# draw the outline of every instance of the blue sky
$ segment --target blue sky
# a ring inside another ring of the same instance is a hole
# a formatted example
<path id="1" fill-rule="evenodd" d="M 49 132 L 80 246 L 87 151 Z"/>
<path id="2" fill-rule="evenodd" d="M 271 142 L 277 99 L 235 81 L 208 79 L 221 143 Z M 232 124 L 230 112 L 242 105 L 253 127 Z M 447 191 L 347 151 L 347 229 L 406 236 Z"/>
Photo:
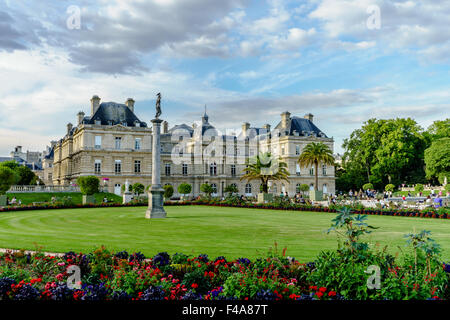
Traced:
<path id="1" fill-rule="evenodd" d="M 335 138 L 335 151 L 342 152 L 342 140 L 369 118 L 413 117 L 424 129 L 435 120 L 449 117 L 450 29 L 448 25 L 450 2 L 426 1 L 340 0 L 259 0 L 186 0 L 14 1 L 0 0 L 0 151 L 0 155 L 7 155 L 16 144 L 30 150 L 42 150 L 49 142 L 63 137 L 67 122 L 76 123 L 76 114 L 81 110 L 89 114 L 89 99 L 96 93 L 104 101 L 124 102 L 128 97 L 135 98 L 137 116 L 148 123 L 153 116 L 155 93 L 162 92 L 163 117 L 172 125 L 199 121 L 206 103 L 211 123 L 222 130 L 239 128 L 245 120 L 253 126 L 279 123 L 281 112 L 288 110 L 294 115 L 314 114 L 314 121 L 327 135 Z M 71 5 L 79 9 L 80 29 L 68 28 L 67 21 L 75 22 Z"/>

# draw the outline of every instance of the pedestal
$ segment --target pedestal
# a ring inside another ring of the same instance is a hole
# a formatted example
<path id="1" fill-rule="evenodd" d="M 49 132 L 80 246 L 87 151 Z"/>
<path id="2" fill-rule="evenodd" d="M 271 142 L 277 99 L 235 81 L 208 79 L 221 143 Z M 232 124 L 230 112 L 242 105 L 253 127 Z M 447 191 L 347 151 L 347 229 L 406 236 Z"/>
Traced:
<path id="1" fill-rule="evenodd" d="M 322 201 L 323 199 L 323 192 L 321 191 L 311 190 L 310 193 L 310 200 L 315 201 Z"/>
<path id="2" fill-rule="evenodd" d="M 133 196 L 134 195 L 130 192 L 125 192 L 123 195 L 123 204 L 127 204 L 128 203 L 132 200 Z"/>
<path id="3" fill-rule="evenodd" d="M 160 188 L 162 189 L 151 189 L 149 193 L 149 198 L 148 200 L 149 206 L 146 213 L 146 218 L 150 219 L 159 218 L 166 218 L 166 213 L 163 207 L 164 199 L 164 189 Z"/>
<path id="4" fill-rule="evenodd" d="M 148 208 L 145 216 L 147 219 L 162 218 L 166 218 L 166 213 L 163 207 L 164 199 L 164 190 L 161 185 L 161 181 L 160 172 L 161 168 L 160 149 L 160 127 L 163 120 L 159 119 L 152 119 L 153 126 L 153 130 L 152 155 L 152 184 L 148 194 Z"/>
<path id="5" fill-rule="evenodd" d="M 7 204 L 7 196 L 5 195 L 0 195 L 0 206 L 6 206 Z"/>
<path id="6" fill-rule="evenodd" d="M 262 203 L 268 203 L 273 202 L 273 194 L 269 193 L 258 193 L 257 198 L 257 203 L 261 204 Z"/>
<path id="7" fill-rule="evenodd" d="M 82 197 L 82 201 L 83 205 L 90 204 L 94 204 L 96 203 L 96 199 L 94 195 L 83 195 Z"/>

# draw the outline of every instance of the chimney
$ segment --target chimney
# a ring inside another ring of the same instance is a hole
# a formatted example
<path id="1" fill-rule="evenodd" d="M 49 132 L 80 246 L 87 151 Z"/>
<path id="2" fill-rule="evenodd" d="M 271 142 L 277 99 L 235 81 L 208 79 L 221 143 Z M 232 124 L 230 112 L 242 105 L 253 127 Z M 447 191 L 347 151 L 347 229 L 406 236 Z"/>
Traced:
<path id="1" fill-rule="evenodd" d="M 313 115 L 310 113 L 307 114 L 306 115 L 305 113 L 304 118 L 309 120 L 309 121 L 313 122 Z"/>
<path id="2" fill-rule="evenodd" d="M 195 123 L 193 123 L 192 126 L 193 129 L 196 129 L 197 128 L 197 124 Z"/>
<path id="3" fill-rule="evenodd" d="M 125 104 L 131 111 L 132 112 L 134 113 L 134 105 L 135 101 L 131 98 L 128 98 L 126 102 L 125 103 Z"/>
<path id="4" fill-rule="evenodd" d="M 283 129 L 287 129 L 289 127 L 290 123 L 290 113 L 288 111 L 281 113 L 281 125 Z"/>
<path id="5" fill-rule="evenodd" d="M 264 124 L 262 128 L 265 129 L 265 133 L 269 133 L 271 128 L 270 124 Z"/>
<path id="6" fill-rule="evenodd" d="M 100 98 L 96 95 L 94 95 L 91 99 L 91 117 L 93 116 L 98 109 L 99 107 L 100 102 Z"/>
<path id="7" fill-rule="evenodd" d="M 245 121 L 242 125 L 242 132 L 245 137 L 247 135 L 247 131 L 248 131 L 250 127 L 250 123 L 246 122 Z"/>
<path id="8" fill-rule="evenodd" d="M 81 111 L 77 114 L 78 120 L 78 124 L 79 126 L 82 122 L 85 116 L 85 113 L 82 111 Z"/>
<path id="9" fill-rule="evenodd" d="M 73 126 L 72 123 L 68 123 L 67 126 L 67 133 L 69 136 L 71 129 L 72 131 Z"/>
<path id="10" fill-rule="evenodd" d="M 163 133 L 168 133 L 168 123 L 167 121 L 163 121 Z"/>

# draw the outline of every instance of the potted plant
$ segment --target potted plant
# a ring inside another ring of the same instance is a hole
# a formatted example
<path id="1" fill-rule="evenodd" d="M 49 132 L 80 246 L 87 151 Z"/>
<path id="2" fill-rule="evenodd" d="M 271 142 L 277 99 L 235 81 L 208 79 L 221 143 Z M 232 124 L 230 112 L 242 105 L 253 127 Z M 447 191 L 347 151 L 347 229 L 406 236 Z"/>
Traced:
<path id="1" fill-rule="evenodd" d="M 95 198 L 94 194 L 99 192 L 99 186 L 100 182 L 98 178 L 95 176 L 82 176 L 84 177 L 80 177 L 77 179 L 77 183 L 80 187 L 80 190 L 83 195 L 83 205 L 88 204 L 95 204 Z"/>

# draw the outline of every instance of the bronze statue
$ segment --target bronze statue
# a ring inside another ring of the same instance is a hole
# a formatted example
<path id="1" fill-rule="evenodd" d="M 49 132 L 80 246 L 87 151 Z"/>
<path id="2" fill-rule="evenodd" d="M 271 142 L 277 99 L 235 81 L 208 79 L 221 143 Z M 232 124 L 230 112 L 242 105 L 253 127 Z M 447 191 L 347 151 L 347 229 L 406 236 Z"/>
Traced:
<path id="1" fill-rule="evenodd" d="M 158 119 L 161 114 L 161 105 L 160 107 L 161 99 L 161 94 L 159 93 L 157 94 L 156 107 L 156 114 L 155 118 Z"/>

